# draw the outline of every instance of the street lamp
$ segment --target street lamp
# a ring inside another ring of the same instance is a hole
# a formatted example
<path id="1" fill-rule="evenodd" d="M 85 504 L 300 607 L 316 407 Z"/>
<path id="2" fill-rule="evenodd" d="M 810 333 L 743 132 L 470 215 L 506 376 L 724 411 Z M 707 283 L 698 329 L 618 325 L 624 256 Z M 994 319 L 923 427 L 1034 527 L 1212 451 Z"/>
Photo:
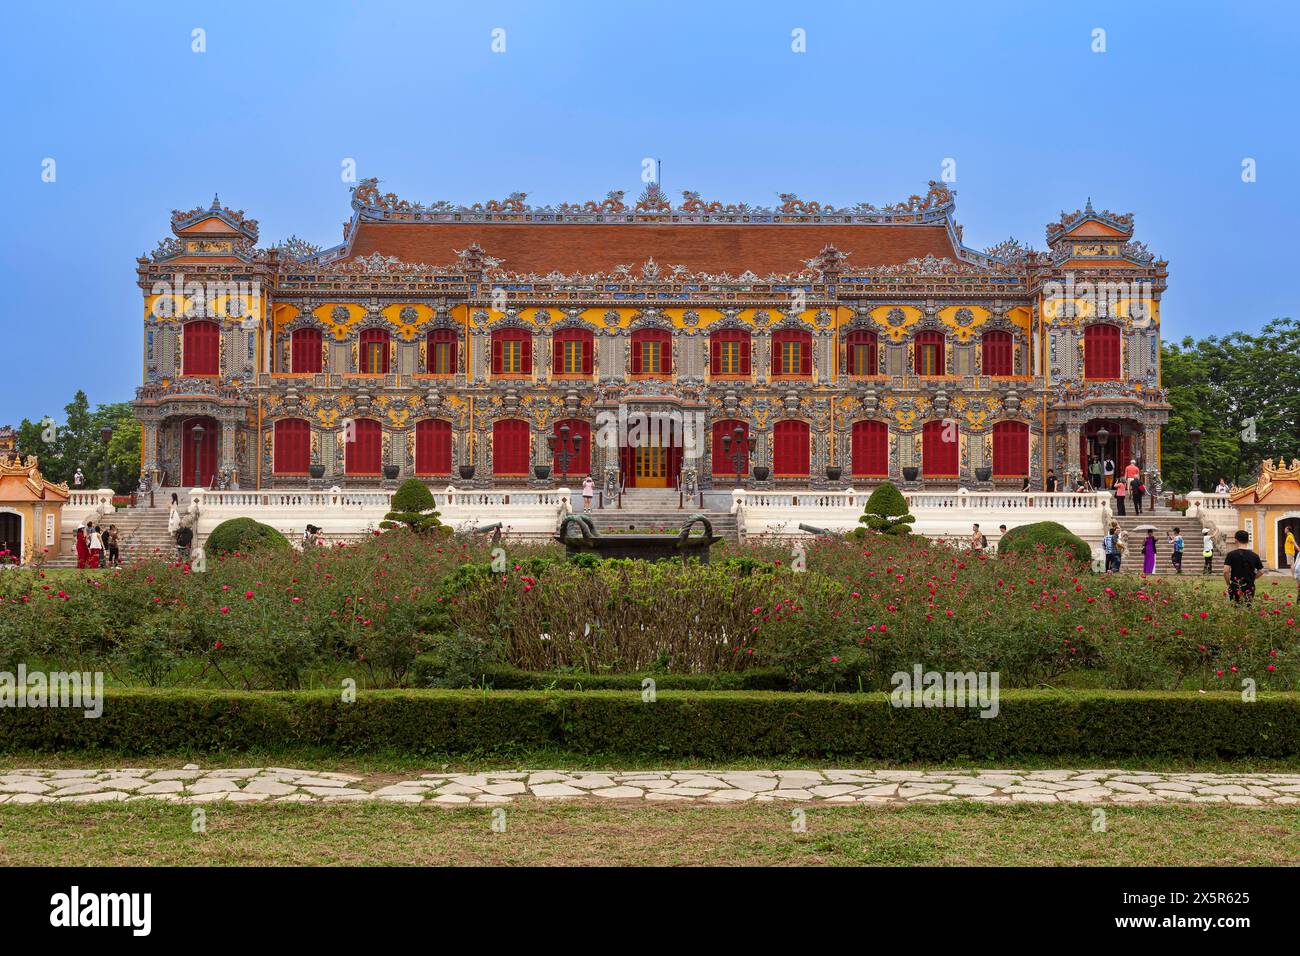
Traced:
<path id="1" fill-rule="evenodd" d="M 746 460 L 746 447 L 751 453 L 756 446 L 756 438 L 745 439 L 745 427 L 736 426 L 731 434 L 724 433 L 721 438 L 722 442 L 724 459 L 730 458 L 735 469 L 737 486 L 742 483 L 742 473 Z"/>
<path id="2" fill-rule="evenodd" d="M 559 434 L 558 443 L 556 435 L 547 436 L 547 444 L 562 471 L 562 479 L 567 485 L 568 475 L 568 468 L 571 462 L 579 456 L 583 442 L 583 436 L 579 433 L 575 433 L 570 437 L 571 428 L 567 425 L 561 425 L 558 430 Z"/>
<path id="3" fill-rule="evenodd" d="M 201 487 L 201 462 L 202 442 L 205 430 L 202 425 L 196 424 L 192 429 L 192 434 L 195 445 L 195 487 Z"/>
<path id="4" fill-rule="evenodd" d="M 109 461 L 108 448 L 113 432 L 110 426 L 105 426 L 100 429 L 100 436 L 104 449 L 103 482 L 101 487 L 105 488 L 109 488 Z"/>
<path id="5" fill-rule="evenodd" d="M 1201 429 L 1193 428 L 1188 433 L 1188 437 L 1192 445 L 1193 457 L 1192 486 L 1192 491 L 1200 491 L 1199 485 L 1198 458 L 1199 446 L 1202 435 Z"/>

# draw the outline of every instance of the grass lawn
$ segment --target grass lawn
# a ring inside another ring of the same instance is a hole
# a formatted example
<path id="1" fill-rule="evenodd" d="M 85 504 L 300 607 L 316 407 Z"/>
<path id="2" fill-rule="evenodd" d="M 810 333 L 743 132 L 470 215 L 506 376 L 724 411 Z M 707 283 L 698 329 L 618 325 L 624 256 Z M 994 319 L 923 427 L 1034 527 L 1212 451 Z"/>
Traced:
<path id="1" fill-rule="evenodd" d="M 128 805 L 0 805 L 0 866 L 39 865 L 721 865 L 1281 865 L 1300 863 L 1300 808 L 1106 807 L 1106 832 L 1093 832 L 1093 809 L 1083 806 L 1013 807 L 972 804 L 891 808 L 857 806 L 792 808 L 780 805 L 707 806 L 558 804 L 527 801 L 505 807 L 505 832 L 494 832 L 492 808 L 440 808 L 379 804 L 204 806 L 206 833 L 192 833 L 192 806 L 141 802 Z M 806 832 L 794 831 L 795 811 L 805 813 Z"/>

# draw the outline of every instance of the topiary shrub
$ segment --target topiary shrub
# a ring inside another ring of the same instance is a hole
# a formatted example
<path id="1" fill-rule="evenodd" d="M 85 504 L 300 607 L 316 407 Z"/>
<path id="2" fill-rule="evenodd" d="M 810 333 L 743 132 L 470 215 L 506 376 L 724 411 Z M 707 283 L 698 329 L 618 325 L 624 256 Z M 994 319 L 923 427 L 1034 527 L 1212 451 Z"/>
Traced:
<path id="1" fill-rule="evenodd" d="M 417 479 L 412 478 L 405 481 L 398 489 L 391 501 L 391 509 L 379 526 L 386 530 L 405 528 L 417 533 L 434 530 L 442 534 L 449 534 L 452 530 L 440 522 L 434 497 L 427 487 Z"/>
<path id="2" fill-rule="evenodd" d="M 1040 545 L 1050 554 L 1060 548 L 1070 552 L 1076 560 L 1082 563 L 1090 563 L 1092 559 L 1092 550 L 1088 543 L 1057 522 L 1043 521 L 1019 526 L 1011 529 L 1002 537 L 998 545 L 998 554 L 1034 553 Z"/>
<path id="3" fill-rule="evenodd" d="M 867 529 L 857 529 L 856 534 L 861 535 L 867 530 L 883 534 L 904 535 L 911 533 L 910 525 L 917 519 L 909 513 L 906 499 L 893 483 L 886 481 L 874 490 L 866 503 L 863 516 L 859 518 L 859 523 L 865 525 Z"/>
<path id="4" fill-rule="evenodd" d="M 249 551 L 259 547 L 288 548 L 289 544 L 283 535 L 274 528 L 247 517 L 226 520 L 217 525 L 207 537 L 204 548 L 210 553 L 237 552 Z"/>

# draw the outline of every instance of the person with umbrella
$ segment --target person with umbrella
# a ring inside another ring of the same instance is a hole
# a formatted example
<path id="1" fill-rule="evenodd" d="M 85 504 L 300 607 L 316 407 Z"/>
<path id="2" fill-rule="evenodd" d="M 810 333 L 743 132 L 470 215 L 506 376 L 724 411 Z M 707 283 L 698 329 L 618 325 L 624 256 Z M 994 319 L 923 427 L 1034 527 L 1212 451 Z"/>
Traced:
<path id="1" fill-rule="evenodd" d="M 1143 574 L 1149 576 L 1154 573 L 1156 560 L 1156 548 L 1155 527 L 1151 525 L 1143 525 L 1135 528 L 1136 531 L 1146 530 L 1147 534 L 1143 544 Z"/>

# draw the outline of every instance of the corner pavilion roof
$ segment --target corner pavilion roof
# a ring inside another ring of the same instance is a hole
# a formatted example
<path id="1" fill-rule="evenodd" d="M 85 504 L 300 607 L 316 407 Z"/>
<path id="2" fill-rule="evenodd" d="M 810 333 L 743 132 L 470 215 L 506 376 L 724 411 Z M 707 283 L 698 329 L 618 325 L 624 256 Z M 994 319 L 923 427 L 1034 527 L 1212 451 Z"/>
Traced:
<path id="1" fill-rule="evenodd" d="M 1290 466 L 1286 468 L 1280 460 L 1276 466 L 1271 458 L 1262 464 L 1259 480 L 1251 486 L 1234 491 L 1229 495 L 1233 505 L 1242 504 L 1292 505 L 1300 504 L 1300 460 L 1293 459 Z"/>

